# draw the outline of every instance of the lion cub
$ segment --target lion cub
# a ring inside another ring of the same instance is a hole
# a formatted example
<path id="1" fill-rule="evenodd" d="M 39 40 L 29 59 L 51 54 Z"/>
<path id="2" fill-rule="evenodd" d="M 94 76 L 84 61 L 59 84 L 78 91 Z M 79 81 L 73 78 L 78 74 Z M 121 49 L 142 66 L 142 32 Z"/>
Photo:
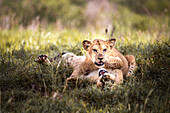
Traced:
<path id="1" fill-rule="evenodd" d="M 92 79 L 99 81 L 97 80 L 99 77 L 97 72 L 97 76 L 92 76 L 92 73 L 95 75 L 96 71 L 99 72 L 99 69 L 103 68 L 108 71 L 109 74 L 115 75 L 114 79 L 115 83 L 120 84 L 123 80 L 123 76 L 130 76 L 128 75 L 129 65 L 128 61 L 126 58 L 130 59 L 131 58 L 135 65 L 135 59 L 132 55 L 128 55 L 128 57 L 123 56 L 120 52 L 117 51 L 114 47 L 116 40 L 117 39 L 111 39 L 106 41 L 98 39 L 95 39 L 95 40 L 91 42 L 92 41 L 84 40 L 82 43 L 83 46 L 86 51 L 86 56 L 82 62 L 78 65 L 74 67 L 74 70 L 72 74 L 67 80 L 75 79 L 75 78 L 79 77 L 83 77 L 85 78 L 91 76 Z"/>
<path id="2" fill-rule="evenodd" d="M 72 67 L 74 70 L 71 76 L 68 78 L 67 79 L 66 83 L 70 80 L 80 78 L 87 78 L 96 82 L 98 86 L 103 85 L 103 80 L 107 80 L 106 81 L 110 80 L 116 84 L 120 84 L 123 80 L 123 77 L 127 77 L 131 75 L 133 72 L 136 66 L 135 57 L 132 55 L 128 55 L 124 56 L 114 48 L 114 47 L 116 40 L 117 39 L 111 39 L 106 41 L 98 39 L 95 39 L 95 40 L 91 42 L 92 41 L 84 40 L 82 43 L 83 47 L 86 51 L 86 57 L 84 56 L 76 56 L 75 54 L 71 53 L 67 53 L 62 55 L 62 59 L 65 61 L 65 65 L 68 66 Z M 40 60 L 41 61 L 45 59 L 47 59 L 44 61 L 49 61 L 46 56 L 42 58 L 41 59 L 42 55 L 38 57 Z"/>
<path id="3" fill-rule="evenodd" d="M 99 86 L 103 86 L 104 85 L 104 81 L 109 81 L 111 80 L 113 84 L 113 81 L 115 81 L 115 76 L 117 76 L 119 72 L 121 75 L 117 81 L 121 79 L 120 77 L 124 78 L 123 77 L 121 70 L 120 72 L 120 68 L 121 68 L 123 64 L 121 59 L 119 58 L 113 57 L 109 58 L 108 56 L 108 60 L 105 65 L 106 65 L 107 68 L 108 66 L 107 70 L 104 68 L 97 68 L 94 70 L 86 70 L 84 71 L 85 73 L 76 77 L 80 78 L 85 78 L 90 80 L 91 81 L 97 82 L 98 87 Z M 66 67 L 67 66 L 68 66 L 74 69 L 74 70 L 78 68 L 79 68 L 80 65 L 85 61 L 86 57 L 84 56 L 76 56 L 75 54 L 71 53 L 67 53 L 62 55 L 62 59 L 64 62 Z M 67 80 L 67 81 L 70 80 L 75 79 L 77 78 L 74 76 L 70 76 Z"/>

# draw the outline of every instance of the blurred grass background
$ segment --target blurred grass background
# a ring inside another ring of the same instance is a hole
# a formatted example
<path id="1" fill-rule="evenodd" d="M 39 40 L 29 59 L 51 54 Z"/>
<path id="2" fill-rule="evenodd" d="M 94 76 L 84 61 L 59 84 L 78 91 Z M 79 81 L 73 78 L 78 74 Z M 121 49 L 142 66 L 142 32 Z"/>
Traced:
<path id="1" fill-rule="evenodd" d="M 170 54 L 169 50 L 170 44 L 170 21 L 169 17 L 170 7 L 170 0 L 82 0 L 10 0 L 0 0 L 0 79 L 0 96 L 1 112 L 75 112 L 166 112 L 170 112 L 170 97 L 169 93 L 170 73 Z M 125 79 L 123 84 L 112 89 L 106 86 L 104 89 L 97 88 L 95 84 L 79 80 L 78 85 L 71 83 L 64 93 L 63 90 L 65 80 L 72 73 L 72 69 L 64 67 L 62 64 L 57 68 L 57 63 L 55 62 L 50 66 L 41 65 L 34 62 L 35 58 L 42 54 L 46 54 L 50 57 L 56 56 L 62 52 L 72 52 L 78 55 L 84 55 L 85 53 L 82 47 L 81 42 L 85 39 L 92 40 L 98 38 L 106 40 L 110 38 L 111 31 L 113 26 L 116 28 L 113 37 L 117 39 L 116 47 L 123 55 L 130 54 L 135 56 L 138 67 L 137 70 L 132 77 Z M 106 27 L 108 30 L 108 35 L 105 34 Z"/>

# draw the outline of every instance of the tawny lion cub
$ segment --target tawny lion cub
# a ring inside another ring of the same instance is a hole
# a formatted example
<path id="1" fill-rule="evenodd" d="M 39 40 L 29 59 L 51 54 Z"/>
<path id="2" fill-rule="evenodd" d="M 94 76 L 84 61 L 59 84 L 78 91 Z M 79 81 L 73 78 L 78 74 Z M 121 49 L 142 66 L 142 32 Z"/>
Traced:
<path id="1" fill-rule="evenodd" d="M 62 60 L 64 61 L 65 65 L 73 68 L 74 70 L 72 74 L 69 78 L 68 77 L 66 83 L 67 85 L 67 81 L 74 79 L 81 78 L 87 78 L 98 83 L 96 84 L 99 86 L 104 85 L 104 81 L 109 81 L 110 79 L 112 83 L 118 84 L 122 82 L 123 81 L 123 77 L 127 77 L 131 75 L 135 69 L 136 65 L 135 58 L 133 55 L 126 55 L 124 56 L 114 48 L 114 47 L 116 40 L 117 39 L 111 39 L 107 41 L 97 39 L 93 41 L 84 40 L 82 43 L 83 46 L 86 51 L 86 57 L 84 56 L 76 56 L 75 54 L 71 53 L 67 53 L 62 55 Z M 50 64 L 51 63 L 49 59 L 48 59 L 46 55 L 40 55 L 36 61 L 39 62 L 46 63 Z M 56 59 L 56 57 L 52 58 L 55 59 Z"/>
<path id="2" fill-rule="evenodd" d="M 130 55 L 126 56 L 126 59 L 121 53 L 117 51 L 114 47 L 116 40 L 117 39 L 111 39 L 107 41 L 102 40 L 98 39 L 95 39 L 95 40 L 91 42 L 92 41 L 84 40 L 82 43 L 83 46 L 86 51 L 86 57 L 79 65 L 75 66 L 74 70 L 72 74 L 68 79 L 67 77 L 67 81 L 73 79 L 80 77 L 85 77 L 85 78 L 95 74 L 95 73 L 99 71 L 99 69 L 103 68 L 103 69 L 108 71 L 108 73 L 116 75 L 114 77 L 114 81 L 119 84 L 123 81 L 123 76 L 129 76 L 128 71 L 130 68 L 129 69 L 129 63 L 131 64 L 133 63 L 134 66 L 130 66 L 133 67 L 136 65 L 134 56 Z M 94 79 L 100 78 L 99 77 L 99 76 L 94 77 Z M 130 60 L 130 61 L 128 64 L 129 58 Z"/>

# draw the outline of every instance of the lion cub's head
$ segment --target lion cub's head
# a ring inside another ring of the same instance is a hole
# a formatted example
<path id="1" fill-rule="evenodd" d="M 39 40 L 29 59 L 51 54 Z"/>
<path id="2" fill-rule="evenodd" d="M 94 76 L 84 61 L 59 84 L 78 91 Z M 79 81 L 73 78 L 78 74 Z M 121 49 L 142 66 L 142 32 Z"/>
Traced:
<path id="1" fill-rule="evenodd" d="M 107 41 L 106 41 L 99 39 L 95 39 L 95 40 L 91 42 L 92 41 L 84 40 L 82 43 L 84 48 L 87 52 L 87 58 L 88 58 L 94 63 L 96 67 L 100 68 L 104 67 L 104 66 L 106 62 L 110 52 L 113 47 L 114 47 L 116 39 L 111 39 Z"/>

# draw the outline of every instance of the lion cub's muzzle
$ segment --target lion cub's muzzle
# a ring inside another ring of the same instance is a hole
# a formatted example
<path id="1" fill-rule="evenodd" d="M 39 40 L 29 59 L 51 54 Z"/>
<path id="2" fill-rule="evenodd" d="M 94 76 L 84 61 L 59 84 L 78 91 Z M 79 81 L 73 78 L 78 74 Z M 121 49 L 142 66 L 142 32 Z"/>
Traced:
<path id="1" fill-rule="evenodd" d="M 99 54 L 99 55 L 96 61 L 95 62 L 96 67 L 97 66 L 101 66 L 99 67 L 104 66 L 105 62 L 103 61 L 104 59 L 102 54 Z"/>
<path id="2" fill-rule="evenodd" d="M 98 66 L 104 66 L 105 62 L 99 61 L 100 62 L 95 62 L 95 65 Z"/>

